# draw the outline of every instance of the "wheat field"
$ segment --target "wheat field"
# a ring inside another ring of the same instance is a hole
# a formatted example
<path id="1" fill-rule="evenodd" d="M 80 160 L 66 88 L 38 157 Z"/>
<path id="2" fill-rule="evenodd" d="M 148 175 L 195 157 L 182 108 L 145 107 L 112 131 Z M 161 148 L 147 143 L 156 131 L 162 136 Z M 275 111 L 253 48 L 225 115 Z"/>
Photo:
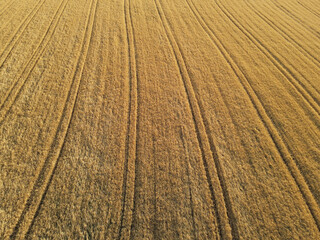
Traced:
<path id="1" fill-rule="evenodd" d="M 243 239 L 320 239 L 320 3 L 315 0 L 62 0 L 0 0 L 0 239 Z"/>

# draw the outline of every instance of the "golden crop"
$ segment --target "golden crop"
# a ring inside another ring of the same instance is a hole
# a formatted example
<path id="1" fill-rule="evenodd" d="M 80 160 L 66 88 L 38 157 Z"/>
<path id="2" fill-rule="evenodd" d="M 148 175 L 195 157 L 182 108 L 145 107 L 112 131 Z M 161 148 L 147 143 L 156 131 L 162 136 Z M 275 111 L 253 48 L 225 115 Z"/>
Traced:
<path id="1" fill-rule="evenodd" d="M 0 4 L 0 239 L 241 239 L 320 239 L 320 6 L 316 0 L 125 0 L 2 0 Z"/>

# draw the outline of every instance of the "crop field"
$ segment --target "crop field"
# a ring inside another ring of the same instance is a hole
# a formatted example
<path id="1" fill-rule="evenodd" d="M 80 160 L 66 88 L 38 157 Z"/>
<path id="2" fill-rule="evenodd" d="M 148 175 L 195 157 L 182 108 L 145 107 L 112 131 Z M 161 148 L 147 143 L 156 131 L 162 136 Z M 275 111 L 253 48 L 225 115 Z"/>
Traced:
<path id="1" fill-rule="evenodd" d="M 316 0 L 46 0 L 0 0 L 0 239 L 255 239 L 320 239 L 320 3 Z"/>

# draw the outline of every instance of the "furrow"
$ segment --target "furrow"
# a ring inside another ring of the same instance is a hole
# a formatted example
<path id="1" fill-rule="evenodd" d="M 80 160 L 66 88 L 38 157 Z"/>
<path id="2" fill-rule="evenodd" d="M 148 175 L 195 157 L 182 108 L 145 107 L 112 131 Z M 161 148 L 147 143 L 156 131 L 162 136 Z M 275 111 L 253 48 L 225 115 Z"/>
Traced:
<path id="1" fill-rule="evenodd" d="M 1 68 L 8 57 L 11 53 L 13 48 L 20 38 L 27 27 L 34 17 L 38 12 L 41 7 L 45 2 L 45 0 L 40 0 L 31 11 L 22 21 L 22 22 L 16 31 L 17 32 L 14 32 L 12 39 L 8 42 L 4 48 L 4 49 L 0 56 L 0 68 Z"/>
<path id="2" fill-rule="evenodd" d="M 136 181 L 137 145 L 138 141 L 137 141 L 138 107 L 138 79 L 136 65 L 136 61 L 135 44 L 133 24 L 132 20 L 130 0 L 124 0 L 124 13 L 127 37 L 127 41 L 129 66 L 128 72 L 129 78 L 129 97 L 127 118 L 128 118 L 125 143 L 125 158 L 122 189 L 122 204 L 119 229 L 118 235 L 118 239 L 130 239 L 133 223 L 133 217 L 135 213 L 135 205 L 134 201 L 135 197 Z"/>
<path id="3" fill-rule="evenodd" d="M 37 63 L 48 44 L 53 35 L 61 17 L 69 0 L 63 0 L 60 5 L 53 18 L 46 32 L 43 36 L 41 41 L 27 63 L 24 68 L 16 79 L 16 81 L 12 84 L 10 88 L 7 92 L 2 103 L 0 105 L 0 126 L 5 118 L 7 114 L 16 100 L 21 91 L 23 87 Z"/>
<path id="4" fill-rule="evenodd" d="M 82 42 L 81 50 L 79 53 L 77 62 L 73 67 L 73 79 L 67 96 L 62 114 L 61 113 L 59 124 L 54 139 L 52 140 L 50 149 L 44 161 L 38 169 L 34 183 L 31 187 L 29 192 L 25 199 L 26 199 L 23 207 L 15 225 L 8 236 L 12 239 L 21 238 L 25 238 L 29 233 L 36 217 L 43 202 L 51 182 L 61 154 L 69 128 L 78 96 L 79 88 L 81 83 L 84 66 L 87 59 L 88 50 L 91 42 L 92 32 L 96 14 L 97 0 L 92 0 L 90 4 L 88 16 L 87 17 L 85 33 Z"/>
<path id="5" fill-rule="evenodd" d="M 237 239 L 239 236 L 236 226 L 233 224 L 234 220 L 229 218 L 234 214 L 230 213 L 231 209 L 226 202 L 226 198 L 228 198 L 227 191 L 221 166 L 217 157 L 217 153 L 215 147 L 209 142 L 208 138 L 207 127 L 203 120 L 202 113 L 196 96 L 193 87 L 186 65 L 178 44 L 175 39 L 165 15 L 158 0 L 154 0 L 158 13 L 175 57 L 177 65 L 180 71 L 181 78 L 185 90 L 195 126 L 198 141 L 201 152 L 203 164 L 205 169 L 205 172 L 213 202 L 214 202 L 216 215 L 218 222 L 219 233 L 222 239 L 232 239 L 232 237 Z"/>
<path id="6" fill-rule="evenodd" d="M 295 181 L 315 221 L 319 230 L 320 230 L 320 213 L 319 208 L 309 187 L 308 184 L 301 173 L 296 163 L 292 157 L 286 145 L 283 141 L 275 126 L 271 119 L 267 114 L 259 98 L 256 94 L 245 75 L 241 70 L 236 64 L 220 40 L 216 37 L 214 33 L 205 21 L 201 16 L 196 8 L 193 3 L 195 11 L 193 11 L 202 27 L 205 30 L 215 46 L 219 49 L 221 53 L 238 78 L 241 84 L 248 95 L 260 118 L 274 143 L 288 170 Z"/>
<path id="7" fill-rule="evenodd" d="M 11 7 L 15 0 L 10 0 L 12 1 L 8 3 L 0 12 L 0 16 L 9 8 Z"/>
<path id="8" fill-rule="evenodd" d="M 307 55 L 312 58 L 311 60 L 319 69 L 320 67 L 320 60 L 306 49 L 299 43 L 293 38 L 286 33 L 280 28 L 271 20 L 265 15 L 260 11 L 257 10 L 248 0 L 244 0 L 244 1 L 249 8 L 256 13 L 256 15 L 260 17 L 262 19 L 272 28 L 283 36 L 286 40 L 290 39 L 292 43 L 294 43 L 295 44 L 297 49 L 300 49 L 300 52 L 305 56 L 308 58 Z"/>
<path id="9" fill-rule="evenodd" d="M 316 98 L 305 89 L 304 86 L 292 72 L 292 71 L 280 61 L 278 57 L 273 54 L 266 46 L 237 21 L 231 13 L 227 11 L 225 7 L 221 4 L 219 0 L 215 0 L 216 4 L 222 12 L 238 29 L 254 43 L 257 47 L 273 64 L 286 78 L 290 84 L 300 95 L 310 107 L 310 110 L 315 114 L 320 115 L 320 107 L 317 102 L 317 98 Z"/>

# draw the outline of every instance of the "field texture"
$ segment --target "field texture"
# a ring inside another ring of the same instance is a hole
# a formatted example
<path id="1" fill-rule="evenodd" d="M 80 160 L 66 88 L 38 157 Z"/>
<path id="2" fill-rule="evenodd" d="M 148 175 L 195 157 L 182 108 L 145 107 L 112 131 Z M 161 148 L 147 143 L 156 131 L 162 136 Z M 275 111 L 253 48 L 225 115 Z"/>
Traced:
<path id="1" fill-rule="evenodd" d="M 0 239 L 254 239 L 320 239 L 320 5 L 319 0 L 53 0 L 0 0 Z"/>

